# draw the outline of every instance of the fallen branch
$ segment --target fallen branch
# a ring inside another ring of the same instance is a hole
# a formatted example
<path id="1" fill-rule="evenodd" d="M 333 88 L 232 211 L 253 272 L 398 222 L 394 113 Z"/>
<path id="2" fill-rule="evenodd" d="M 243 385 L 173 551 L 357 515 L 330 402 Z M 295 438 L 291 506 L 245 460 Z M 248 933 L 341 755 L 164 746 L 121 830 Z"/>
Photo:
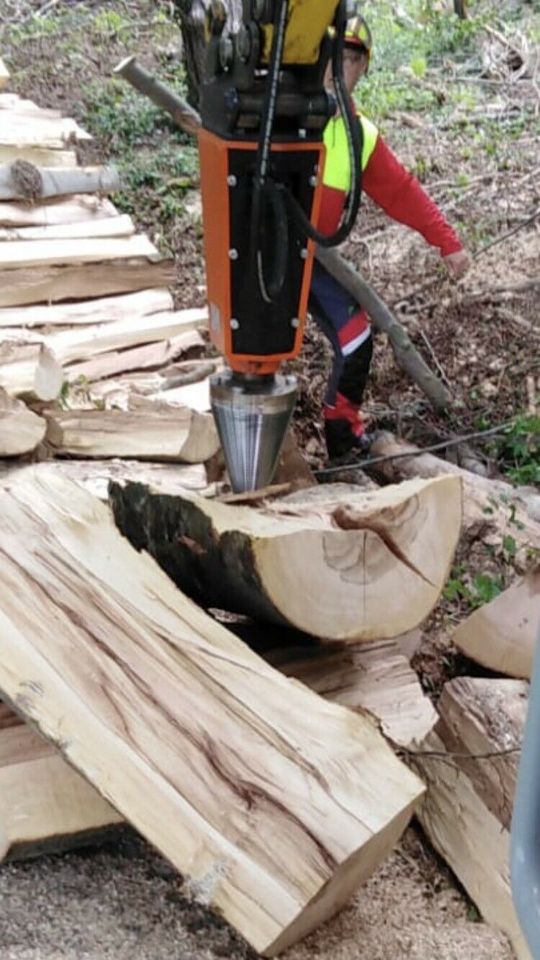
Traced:
<path id="1" fill-rule="evenodd" d="M 399 324 L 389 308 L 360 274 L 335 251 L 318 247 L 315 256 L 322 265 L 357 301 L 369 314 L 375 327 L 387 335 L 393 350 L 398 365 L 407 373 L 426 395 L 437 410 L 446 410 L 451 403 L 450 393 L 436 377 L 416 350 L 403 326 Z"/>
<path id="2" fill-rule="evenodd" d="M 41 168 L 25 160 L 19 159 L 8 165 L 0 166 L 0 200 L 33 200 L 73 194 L 100 193 L 110 193 L 119 188 L 120 182 L 118 173 L 114 167 L 62 168 Z"/>
<path id="3" fill-rule="evenodd" d="M 143 68 L 136 60 L 135 56 L 130 56 L 122 61 L 114 68 L 113 72 L 116 76 L 120 76 L 162 109 L 169 113 L 177 125 L 191 135 L 196 135 L 201 123 L 200 115 L 191 106 L 168 87 Z"/>

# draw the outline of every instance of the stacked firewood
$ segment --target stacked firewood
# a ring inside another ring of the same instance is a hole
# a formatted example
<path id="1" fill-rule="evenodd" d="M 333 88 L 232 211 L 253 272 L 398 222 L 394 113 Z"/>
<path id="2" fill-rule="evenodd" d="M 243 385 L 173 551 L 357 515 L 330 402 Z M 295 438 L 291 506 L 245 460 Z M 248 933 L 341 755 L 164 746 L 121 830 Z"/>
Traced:
<path id="1" fill-rule="evenodd" d="M 435 706 L 426 695 L 411 664 L 421 638 L 420 628 L 440 599 L 460 536 L 512 536 L 517 550 L 531 557 L 540 545 L 540 524 L 535 496 L 471 474 L 384 435 L 375 445 L 385 486 L 317 485 L 289 459 L 287 485 L 243 499 L 224 496 L 216 466 L 217 436 L 209 410 L 208 376 L 217 363 L 201 357 L 205 310 L 175 311 L 168 289 L 172 267 L 102 193 L 116 185 L 115 171 L 78 168 L 70 145 L 86 135 L 77 125 L 12 94 L 0 94 L 0 458 L 0 637 L 0 859 L 77 843 L 125 817 L 181 871 L 193 896 L 221 912 L 262 953 L 274 956 L 338 909 L 395 845 L 413 812 L 486 918 L 509 934 L 519 957 L 528 957 L 512 907 L 508 870 L 509 828 L 536 626 L 540 616 L 540 574 L 533 571 L 457 627 L 452 639 L 487 675 L 450 680 Z M 49 461 L 27 466 L 29 456 Z"/>

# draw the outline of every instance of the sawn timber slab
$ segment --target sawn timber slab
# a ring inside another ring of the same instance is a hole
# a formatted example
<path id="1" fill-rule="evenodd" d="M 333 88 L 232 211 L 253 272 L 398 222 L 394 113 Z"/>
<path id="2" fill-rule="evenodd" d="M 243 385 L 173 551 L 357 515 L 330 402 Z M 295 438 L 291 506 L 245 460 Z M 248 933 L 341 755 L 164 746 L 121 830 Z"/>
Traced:
<path id="1" fill-rule="evenodd" d="M 275 955 L 334 913 L 398 840 L 423 789 L 421 781 L 396 758 L 371 720 L 328 702 L 275 670 L 183 596 L 148 556 L 137 554 L 115 528 L 107 507 L 62 477 L 38 475 L 20 479 L 0 492 L 0 549 L 3 577 L 0 599 L 0 689 L 17 710 L 39 728 L 127 819 L 206 895 L 207 901 L 233 923 L 259 953 Z"/>

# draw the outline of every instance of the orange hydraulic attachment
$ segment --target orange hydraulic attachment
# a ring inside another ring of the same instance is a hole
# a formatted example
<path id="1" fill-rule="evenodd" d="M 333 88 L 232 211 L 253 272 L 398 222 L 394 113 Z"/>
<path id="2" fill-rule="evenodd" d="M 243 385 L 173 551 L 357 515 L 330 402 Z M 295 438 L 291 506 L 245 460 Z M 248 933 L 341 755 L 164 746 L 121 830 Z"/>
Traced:
<path id="1" fill-rule="evenodd" d="M 300 274 L 299 294 L 290 320 L 290 343 L 275 352 L 273 345 L 260 352 L 251 349 L 243 353 L 238 331 L 242 324 L 252 324 L 253 316 L 233 316 L 233 269 L 238 277 L 246 276 L 249 271 L 249 249 L 237 250 L 231 236 L 232 212 L 231 207 L 236 201 L 236 177 L 232 171 L 231 158 L 245 151 L 254 156 L 258 143 L 224 139 L 203 128 L 198 132 L 204 231 L 204 242 L 209 310 L 209 333 L 212 341 L 235 372 L 253 374 L 274 374 L 281 362 L 295 357 L 301 351 L 313 262 L 314 244 L 308 240 L 299 241 L 290 249 L 290 257 L 301 257 Z M 315 227 L 318 219 L 321 197 L 322 169 L 324 146 L 319 142 L 278 143 L 272 143 L 271 154 L 279 163 L 277 155 L 309 152 L 313 153 L 315 175 L 310 220 Z M 247 216 L 242 231 L 245 243 L 249 239 L 250 223 Z"/>

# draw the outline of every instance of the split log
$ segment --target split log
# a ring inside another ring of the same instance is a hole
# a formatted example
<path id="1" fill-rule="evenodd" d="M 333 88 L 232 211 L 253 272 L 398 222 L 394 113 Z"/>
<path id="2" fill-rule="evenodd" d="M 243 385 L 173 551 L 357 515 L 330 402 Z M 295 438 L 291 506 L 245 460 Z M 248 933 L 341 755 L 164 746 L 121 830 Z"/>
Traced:
<path id="1" fill-rule="evenodd" d="M 12 715 L 14 722 L 0 729 L 0 860 L 34 856 L 60 851 L 95 839 L 104 828 L 121 821 L 122 817 L 80 775 L 70 768 L 53 747 Z"/>
<path id="2" fill-rule="evenodd" d="M 461 486 L 457 478 L 443 478 L 433 481 L 414 481 L 375 491 L 348 495 L 345 501 L 336 496 L 329 484 L 326 500 L 302 503 L 273 502 L 258 509 L 231 505 L 134 483 L 111 485 L 111 499 L 118 526 L 136 547 L 150 552 L 183 590 L 206 606 L 243 612 L 254 618 L 292 626 L 312 635 L 333 640 L 378 639 L 395 636 L 419 624 L 434 607 L 445 583 L 459 535 L 461 515 Z"/>
<path id="3" fill-rule="evenodd" d="M 115 352 L 107 352 L 89 360 L 68 365 L 63 369 L 68 382 L 75 382 L 82 377 L 87 382 L 99 380 L 134 370 L 156 369 L 175 360 L 187 351 L 195 347 L 203 348 L 204 341 L 198 331 L 192 330 L 162 341 Z M 105 398 L 119 393 L 127 398 L 131 395 L 131 390 L 127 390 L 122 380 L 102 383 L 103 390 L 98 390 L 92 386 L 89 390 L 89 394 L 92 399 L 99 394 Z M 166 382 L 164 377 L 158 378 Z"/>
<path id="4" fill-rule="evenodd" d="M 0 344 L 0 386 L 10 394 L 29 400 L 49 402 L 57 398 L 61 390 L 63 378 L 62 369 L 56 358 L 49 348 L 42 343 L 22 342 L 3 340 Z"/>
<path id="5" fill-rule="evenodd" d="M 74 242 L 67 240 L 29 241 L 16 241 L 0 244 L 0 274 L 3 284 L 9 284 L 10 276 L 3 271 L 52 265 L 67 265 L 114 261 L 138 257 L 154 260 L 159 259 L 159 254 L 153 243 L 143 234 L 122 238 L 101 238 L 79 239 Z"/>
<path id="6" fill-rule="evenodd" d="M 501 538 L 507 535 L 512 536 L 518 544 L 528 548 L 537 549 L 540 542 L 540 523 L 537 518 L 539 497 L 498 479 L 490 479 L 480 476 L 439 458 L 430 453 L 426 453 L 412 444 L 397 440 L 392 433 L 383 432 L 373 444 L 370 452 L 373 457 L 384 457 L 395 458 L 375 464 L 374 469 L 388 481 L 395 482 L 412 477 L 422 477 L 427 478 L 452 475 L 461 478 L 463 484 L 464 504 L 464 529 L 476 527 L 479 523 L 496 526 Z"/>
<path id="7" fill-rule="evenodd" d="M 87 263 L 68 266 L 45 266 L 29 267 L 0 272 L 0 308 L 37 303 L 49 303 L 63 300 L 84 299 L 166 286 L 174 282 L 175 275 L 172 261 L 151 262 L 145 258 L 131 258 L 97 263 Z"/>
<path id="8" fill-rule="evenodd" d="M 101 237 L 112 238 L 132 236 L 135 232 L 135 226 L 131 218 L 127 215 L 100 219 L 95 219 L 72 224 L 30 227 L 0 228 L 0 242 L 5 241 L 11 242 L 17 240 L 24 241 L 33 240 L 38 241 L 55 240 L 84 239 Z"/>
<path id="9" fill-rule="evenodd" d="M 528 684 L 522 681 L 503 679 L 457 678 L 446 684 L 439 703 L 441 719 L 434 732 L 428 735 L 417 754 L 413 754 L 414 765 L 426 781 L 428 789 L 418 816 L 431 843 L 452 869 L 487 922 L 509 935 L 519 960 L 531 960 L 513 907 L 509 871 L 510 827 L 514 793 L 527 704 Z"/>
<path id="10" fill-rule="evenodd" d="M 43 337 L 44 342 L 56 355 L 62 364 L 69 364 L 74 362 L 93 358 L 99 354 L 114 350 L 167 340 L 172 337 L 207 328 L 207 309 L 189 308 L 184 310 L 155 313 L 146 316 L 130 317 L 95 326 L 79 326 L 75 329 L 55 332 Z"/>
<path id="11" fill-rule="evenodd" d="M 172 310 L 173 306 L 173 298 L 167 289 L 147 289 L 128 294 L 65 304 L 43 305 L 12 309 L 6 308 L 0 310 L 0 327 L 18 327 L 31 328 L 37 326 L 49 327 L 100 324 L 115 321 L 132 319 Z"/>
<path id="12" fill-rule="evenodd" d="M 28 116 L 15 114 L 7 112 L 0 112 L 0 145 L 15 146 L 37 146 L 49 149 L 64 149 L 74 142 L 92 139 L 90 135 L 71 118 L 59 118 L 35 117 L 29 122 Z"/>
<path id="13" fill-rule="evenodd" d="M 24 403 L 10 396 L 0 386 L 0 457 L 12 457 L 28 453 L 34 450 L 44 438 L 46 430 L 46 421 L 30 410 Z"/>
<path id="14" fill-rule="evenodd" d="M 109 194 L 120 188 L 120 179 L 117 170 L 112 167 L 81 167 L 67 168 L 54 166 L 49 168 L 41 168 L 26 160 L 17 159 L 13 164 L 0 167 L 0 199 L 4 201 L 27 200 L 34 202 L 42 199 L 75 194 Z M 0 138 L 3 117 L 0 111 Z"/>
<path id="15" fill-rule="evenodd" d="M 154 484 L 166 483 L 175 485 L 176 488 L 196 491 L 203 495 L 208 495 L 214 492 L 214 488 L 207 481 L 206 469 L 203 464 L 185 464 L 132 461 L 116 459 L 96 460 L 76 460 L 50 461 L 22 466 L 12 461 L 0 462 L 0 485 L 10 484 L 27 475 L 34 476 L 42 473 L 46 478 L 52 471 L 65 479 L 76 483 L 93 496 L 108 503 L 108 486 L 111 481 L 140 480 Z"/>
<path id="16" fill-rule="evenodd" d="M 32 721 L 134 826 L 185 875 L 192 888 L 224 915 L 261 954 L 276 955 L 336 911 L 396 843 L 423 788 L 419 780 L 396 758 L 371 720 L 326 701 L 280 674 L 186 599 L 147 556 L 138 555 L 114 528 L 107 507 L 66 481 L 52 477 L 19 480 L 0 493 L 0 546 L 3 586 L 0 596 L 0 629 L 3 638 L 0 662 L 0 689 L 24 716 Z"/>
<path id="17" fill-rule="evenodd" d="M 478 609 L 459 625 L 452 638 L 457 647 L 467 656 L 490 670 L 518 678 L 531 678 L 534 656 L 540 621 L 540 566 L 488 603 Z"/>
<path id="18" fill-rule="evenodd" d="M 11 113 L 22 114 L 33 116 L 40 116 L 48 118 L 61 119 L 62 115 L 61 111 L 51 108 L 44 108 L 29 99 L 23 98 L 17 94 L 12 92 L 2 92 L 0 95 L 0 110 L 7 110 Z"/>
<path id="19" fill-rule="evenodd" d="M 129 411 L 115 410 L 79 410 L 61 411 L 45 408 L 43 414 L 48 424 L 46 438 L 57 456 L 93 458 L 119 457 L 163 461 L 180 461 L 190 463 L 201 463 L 213 456 L 219 447 L 219 441 L 213 417 L 209 414 L 200 414 L 185 407 L 172 407 L 166 404 L 149 402 L 142 398 L 132 397 Z"/>
<path id="20" fill-rule="evenodd" d="M 38 205 L 30 205 L 26 203 L 0 203 L 0 225 L 6 227 L 29 226 L 39 226 L 74 223 L 96 219 L 115 217 L 119 214 L 108 199 L 90 195 L 81 195 L 42 202 Z"/>
<path id="21" fill-rule="evenodd" d="M 330 701 L 360 712 L 369 712 L 377 721 L 385 737 L 398 746 L 412 748 L 424 739 L 437 720 L 437 713 L 422 690 L 417 676 L 400 653 L 394 640 L 342 647 L 336 644 L 328 645 L 297 635 L 291 640 L 275 628 L 261 630 L 260 625 L 244 628 L 232 623 L 233 631 L 268 662 L 286 676 L 294 678 Z M 64 849 L 87 841 L 104 818 L 96 819 L 96 812 L 104 802 L 87 783 L 88 798 L 66 811 L 74 773 L 57 753 L 55 757 L 54 794 L 42 789 L 36 766 L 21 765 L 19 756 L 13 756 L 19 764 L 4 795 L 4 803 L 9 812 L 22 803 L 19 798 L 24 786 L 32 798 L 32 844 L 20 845 L 21 838 L 13 836 L 2 815 L 0 797 L 0 835 L 11 833 L 10 859 L 51 849 L 51 841 L 61 836 Z M 2 753 L 2 727 L 22 722 L 14 714 L 2 709 L 0 702 L 0 757 Z M 90 463 L 78 479 L 90 493 L 94 485 Z M 165 467 L 178 472 L 179 485 L 185 486 L 185 475 L 193 472 L 194 468 Z M 118 816 L 110 806 L 111 817 L 106 823 L 114 823 Z M 107 497 L 106 490 L 100 492 L 100 500 Z M 0 763 L 0 786 L 3 777 Z M 45 742 L 38 741 L 43 751 Z M 149 465 L 154 471 L 158 465 Z M 42 467 L 50 471 L 49 464 Z"/>
<path id="22" fill-rule="evenodd" d="M 5 165 L 20 160 L 32 163 L 39 167 L 50 167 L 73 168 L 78 166 L 76 152 L 72 150 L 53 150 L 36 146 L 18 146 L 0 145 L 0 164 Z"/>
<path id="23" fill-rule="evenodd" d="M 447 389 L 429 368 L 412 343 L 405 328 L 399 323 L 386 305 L 358 271 L 345 261 L 337 251 L 318 247 L 315 255 L 325 270 L 343 286 L 367 312 L 375 328 L 386 334 L 399 367 L 404 370 L 426 395 L 436 410 L 446 410 L 451 404 L 451 395 Z"/>

